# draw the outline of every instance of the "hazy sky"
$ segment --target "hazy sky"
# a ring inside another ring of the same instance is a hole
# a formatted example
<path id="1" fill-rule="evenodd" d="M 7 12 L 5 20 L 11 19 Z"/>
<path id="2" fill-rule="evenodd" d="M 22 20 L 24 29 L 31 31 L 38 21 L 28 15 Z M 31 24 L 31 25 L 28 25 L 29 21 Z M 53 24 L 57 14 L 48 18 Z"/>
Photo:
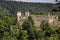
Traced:
<path id="1" fill-rule="evenodd" d="M 5 0 L 8 1 L 18 1 L 29 2 L 38 2 L 49 3 L 56 3 L 56 0 Z M 59 1 L 60 3 L 60 0 L 58 0 Z"/>
<path id="2" fill-rule="evenodd" d="M 54 0 L 16 0 L 19 1 L 30 2 L 45 2 L 54 3 L 56 1 Z"/>

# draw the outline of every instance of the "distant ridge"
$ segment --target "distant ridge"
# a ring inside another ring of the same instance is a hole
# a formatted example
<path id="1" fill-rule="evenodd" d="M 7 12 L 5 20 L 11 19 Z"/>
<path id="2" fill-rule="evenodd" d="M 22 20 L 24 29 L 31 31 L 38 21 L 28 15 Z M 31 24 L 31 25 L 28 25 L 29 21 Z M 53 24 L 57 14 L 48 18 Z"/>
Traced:
<path id="1" fill-rule="evenodd" d="M 2 1 L 0 0 L 0 4 L 2 9 L 4 10 L 5 8 L 7 10 L 12 14 L 16 15 L 16 12 L 20 10 L 20 11 L 24 11 L 23 12 L 28 10 L 29 11 L 33 13 L 39 12 L 42 11 L 50 11 L 53 7 L 55 4 L 53 3 L 38 3 L 26 2 L 14 1 Z"/>

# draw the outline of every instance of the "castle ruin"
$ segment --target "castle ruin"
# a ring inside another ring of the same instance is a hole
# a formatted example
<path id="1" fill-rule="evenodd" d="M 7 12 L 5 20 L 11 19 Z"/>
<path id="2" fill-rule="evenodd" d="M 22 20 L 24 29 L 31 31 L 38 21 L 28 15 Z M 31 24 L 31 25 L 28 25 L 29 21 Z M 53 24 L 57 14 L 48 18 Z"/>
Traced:
<path id="1" fill-rule="evenodd" d="M 28 11 L 27 10 L 24 14 L 26 15 L 22 15 L 22 12 L 20 11 L 18 12 L 17 13 L 17 21 L 21 26 L 22 24 L 24 21 L 24 20 L 28 18 L 28 16 L 31 16 L 34 22 L 35 27 L 38 28 L 39 28 L 42 21 L 49 21 L 47 22 L 51 25 L 57 25 L 58 23 L 57 24 L 58 20 L 58 16 L 52 15 L 51 16 L 49 11 L 48 15 L 30 15 L 30 12 Z"/>

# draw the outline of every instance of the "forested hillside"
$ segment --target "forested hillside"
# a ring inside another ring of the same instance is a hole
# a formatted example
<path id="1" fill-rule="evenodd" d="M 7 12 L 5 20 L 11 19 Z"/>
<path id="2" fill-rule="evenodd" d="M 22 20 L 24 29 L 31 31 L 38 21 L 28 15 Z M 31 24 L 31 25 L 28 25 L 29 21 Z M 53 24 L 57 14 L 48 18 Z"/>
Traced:
<path id="1" fill-rule="evenodd" d="M 17 11 L 22 10 L 20 11 L 24 11 L 23 12 L 28 10 L 33 13 L 43 11 L 49 11 L 53 8 L 54 4 L 50 3 L 30 3 L 22 2 L 10 1 L 0 1 L 0 7 L 1 9 L 6 11 L 6 10 L 10 13 L 14 14 L 15 15 Z"/>

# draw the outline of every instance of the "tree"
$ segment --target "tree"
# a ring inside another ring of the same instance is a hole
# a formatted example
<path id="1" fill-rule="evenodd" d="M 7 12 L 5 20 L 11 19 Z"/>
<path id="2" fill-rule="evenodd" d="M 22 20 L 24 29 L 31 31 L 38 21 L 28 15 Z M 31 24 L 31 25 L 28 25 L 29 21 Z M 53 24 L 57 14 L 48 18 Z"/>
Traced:
<path id="1" fill-rule="evenodd" d="M 31 16 L 29 16 L 28 19 L 32 24 L 33 26 L 34 24 L 34 22 Z"/>
<path id="2" fill-rule="evenodd" d="M 44 32 L 41 30 L 36 30 L 35 36 L 36 38 L 36 40 L 43 40 L 44 38 Z"/>
<path id="3" fill-rule="evenodd" d="M 60 28 L 56 29 L 58 30 L 55 30 L 59 37 L 60 40 Z"/>
<path id="4" fill-rule="evenodd" d="M 28 40 L 34 40 L 35 33 L 34 35 L 35 29 L 32 24 L 30 20 L 29 21 L 28 19 L 24 21 L 22 26 L 24 30 L 27 30 L 28 36 Z"/>
<path id="5" fill-rule="evenodd" d="M 45 37 L 50 37 L 51 35 L 51 33 L 52 31 L 48 22 L 42 21 L 41 26 L 40 25 L 41 29 L 45 32 Z"/>
<path id="6" fill-rule="evenodd" d="M 16 38 L 19 40 L 27 40 L 28 36 L 27 33 L 28 32 L 24 30 L 20 30 L 19 36 Z"/>
<path id="7" fill-rule="evenodd" d="M 23 29 L 25 30 L 29 30 L 30 27 L 32 27 L 32 24 L 31 23 L 28 19 L 24 21 L 22 25 Z"/>
<path id="8" fill-rule="evenodd" d="M 34 40 L 35 38 L 35 32 L 36 30 L 33 26 L 29 28 L 28 33 L 28 40 Z"/>
<path id="9" fill-rule="evenodd" d="M 50 29 L 49 24 L 48 22 L 42 21 L 40 26 L 43 31 L 45 31 L 49 29 Z"/>
<path id="10" fill-rule="evenodd" d="M 16 36 L 16 32 L 18 33 L 17 31 L 17 29 L 19 29 L 17 23 L 16 23 L 16 19 L 14 17 L 11 17 L 10 15 L 7 15 L 5 14 L 5 15 L 4 14 L 0 14 L 0 33 L 1 35 L 0 35 L 0 40 L 17 40 L 17 38 L 16 38 L 17 36 Z M 11 30 L 11 26 L 13 26 L 14 25 L 15 29 Z M 16 30 L 16 31 L 13 31 Z M 17 26 L 15 27 L 15 26 Z M 16 28 L 17 27 L 17 28 Z M 18 34 L 17 34 L 18 35 Z"/>
<path id="11" fill-rule="evenodd" d="M 10 32 L 4 32 L 4 36 L 1 38 L 0 39 L 1 40 L 17 40 L 16 35 L 15 37 L 12 33 L 11 35 Z"/>

